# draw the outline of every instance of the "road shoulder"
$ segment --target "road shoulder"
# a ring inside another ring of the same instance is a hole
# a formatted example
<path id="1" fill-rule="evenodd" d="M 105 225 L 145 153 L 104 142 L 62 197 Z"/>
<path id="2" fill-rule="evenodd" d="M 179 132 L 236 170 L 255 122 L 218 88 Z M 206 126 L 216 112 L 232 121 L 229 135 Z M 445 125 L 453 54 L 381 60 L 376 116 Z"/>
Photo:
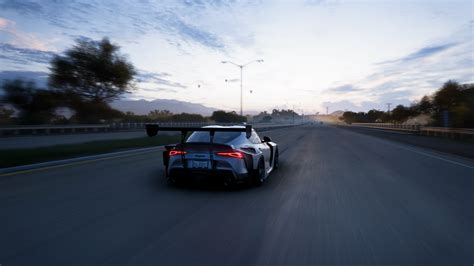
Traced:
<path id="1" fill-rule="evenodd" d="M 399 132 L 392 132 L 385 130 L 378 130 L 370 128 L 366 128 L 345 126 L 335 126 L 338 128 L 351 131 L 360 134 L 368 135 L 400 143 L 402 143 L 431 150 L 439 153 L 443 153 L 457 156 L 473 160 L 474 158 L 474 142 L 449 139 L 445 138 L 425 136 L 409 133 L 400 134 Z"/>

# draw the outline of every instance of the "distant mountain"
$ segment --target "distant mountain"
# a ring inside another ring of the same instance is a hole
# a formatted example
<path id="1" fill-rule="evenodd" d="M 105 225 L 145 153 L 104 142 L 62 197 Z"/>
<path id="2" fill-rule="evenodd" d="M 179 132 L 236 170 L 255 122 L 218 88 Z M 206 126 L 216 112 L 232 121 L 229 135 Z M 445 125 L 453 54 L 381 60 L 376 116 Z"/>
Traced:
<path id="1" fill-rule="evenodd" d="M 212 114 L 212 112 L 218 110 L 218 109 L 207 107 L 201 104 L 199 104 L 181 101 L 168 99 L 158 99 L 153 101 L 141 100 L 120 100 L 116 101 L 111 104 L 112 107 L 119 110 L 123 112 L 129 111 L 139 115 L 144 115 L 148 114 L 151 110 L 168 110 L 173 113 L 194 113 L 208 116 Z"/>

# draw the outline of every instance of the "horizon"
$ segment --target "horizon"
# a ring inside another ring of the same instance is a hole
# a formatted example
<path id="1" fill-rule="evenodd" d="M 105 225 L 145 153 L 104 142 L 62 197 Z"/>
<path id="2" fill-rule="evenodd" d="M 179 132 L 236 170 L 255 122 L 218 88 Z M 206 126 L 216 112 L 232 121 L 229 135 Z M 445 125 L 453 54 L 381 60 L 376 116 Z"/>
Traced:
<path id="1" fill-rule="evenodd" d="M 367 111 L 371 109 L 386 110 L 386 103 L 409 105 L 423 96 L 432 94 L 448 80 L 455 80 L 461 83 L 473 83 L 474 50 L 472 1 L 401 2 L 305 1 L 290 2 L 280 1 L 239 1 L 235 2 L 207 1 L 166 1 L 158 3 L 110 3 L 83 1 L 64 3 L 41 1 L 0 1 L 0 76 L 4 78 L 20 75 L 40 81 L 45 78 L 51 57 L 71 47 L 76 39 L 88 39 L 99 40 L 106 36 L 121 47 L 120 52 L 126 55 L 137 69 L 137 90 L 127 96 L 126 100 L 144 99 L 150 101 L 158 99 L 178 100 L 230 111 L 239 111 L 239 71 L 237 67 L 220 63 L 225 59 L 241 64 L 257 59 L 263 59 L 264 63 L 252 64 L 244 69 L 244 113 L 266 111 L 274 109 L 293 109 L 301 113 L 326 113 L 326 105 L 331 113 L 338 110 Z"/>

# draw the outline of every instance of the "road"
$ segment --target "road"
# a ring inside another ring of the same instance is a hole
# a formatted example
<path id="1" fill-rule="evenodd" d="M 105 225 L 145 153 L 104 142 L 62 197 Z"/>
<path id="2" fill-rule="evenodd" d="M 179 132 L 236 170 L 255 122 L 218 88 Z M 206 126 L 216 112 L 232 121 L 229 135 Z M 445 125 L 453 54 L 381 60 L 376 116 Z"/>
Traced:
<path id="1" fill-rule="evenodd" d="M 336 127 L 320 125 L 289 128 L 265 132 L 280 144 L 281 166 L 261 187 L 248 187 L 230 191 L 208 186 L 193 186 L 177 187 L 168 185 L 161 176 L 163 169 L 160 156 L 154 152 L 18 174 L 0 177 L 0 265 L 6 265 L 253 265 L 389 265 L 472 265 L 474 212 L 473 208 L 474 162 Z"/>

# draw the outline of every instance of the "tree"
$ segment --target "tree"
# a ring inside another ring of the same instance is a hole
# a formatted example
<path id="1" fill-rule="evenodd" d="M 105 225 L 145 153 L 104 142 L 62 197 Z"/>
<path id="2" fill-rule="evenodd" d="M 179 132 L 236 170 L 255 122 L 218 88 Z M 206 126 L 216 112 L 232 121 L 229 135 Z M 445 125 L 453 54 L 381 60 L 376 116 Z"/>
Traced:
<path id="1" fill-rule="evenodd" d="M 227 123 L 233 123 L 246 122 L 247 120 L 248 119 L 244 116 L 242 116 L 238 115 L 235 111 L 230 112 L 226 112 L 221 110 L 217 111 L 214 111 L 211 116 L 210 118 L 216 122 Z"/>
<path id="2" fill-rule="evenodd" d="M 13 110 L 3 107 L 5 106 L 0 106 L 0 124 L 7 124 L 11 123 L 13 118 L 14 112 Z"/>
<path id="3" fill-rule="evenodd" d="M 403 122 L 407 120 L 410 116 L 416 115 L 416 114 L 413 109 L 409 108 L 411 107 L 406 107 L 402 105 L 398 105 L 392 110 L 391 114 L 391 118 L 396 121 L 399 122 Z"/>
<path id="4" fill-rule="evenodd" d="M 413 106 L 416 111 L 421 114 L 431 114 L 433 110 L 433 106 L 432 101 L 430 97 L 425 95 L 426 96 L 423 96 L 421 100 Z"/>
<path id="5" fill-rule="evenodd" d="M 153 110 L 152 112 L 151 110 L 147 116 L 151 121 L 158 122 L 170 122 L 172 118 L 173 114 L 173 113 L 168 110 Z"/>
<path id="6" fill-rule="evenodd" d="M 50 123 L 55 116 L 55 111 L 59 104 L 61 96 L 54 92 L 48 90 L 36 88 L 35 84 L 32 82 L 27 82 L 20 80 L 11 80 L 4 83 L 2 87 L 5 93 L 3 100 L 7 103 L 11 104 L 19 113 L 19 119 L 22 124 L 33 124 Z"/>
<path id="7" fill-rule="evenodd" d="M 75 114 L 69 119 L 75 123 L 101 123 L 105 120 L 109 120 L 118 119 L 124 117 L 123 113 L 110 107 L 107 103 L 103 102 L 98 102 L 76 101 L 72 101 L 72 107 L 75 111 Z"/>
<path id="8" fill-rule="evenodd" d="M 386 116 L 385 112 L 373 109 L 368 111 L 366 116 L 369 123 L 370 122 L 384 121 L 386 120 Z"/>
<path id="9" fill-rule="evenodd" d="M 431 96 L 423 96 L 420 101 L 408 107 L 401 105 L 396 106 L 390 114 L 386 112 L 371 110 L 367 113 L 361 112 L 357 113 L 351 112 L 344 112 L 342 118 L 346 123 L 363 122 L 389 121 L 391 119 L 397 122 L 405 122 L 408 118 L 422 114 L 428 114 L 435 121 L 434 125 L 439 126 L 444 125 L 443 120 L 447 120 L 448 126 L 455 127 L 459 127 L 474 128 L 474 84 L 459 84 L 455 81 L 449 80 L 437 91 Z"/>
<path id="10" fill-rule="evenodd" d="M 357 123 L 366 122 L 365 113 L 359 112 L 361 113 L 350 112 L 352 111 L 347 111 L 343 113 L 342 118 L 344 121 L 345 122 L 349 124 L 353 123 Z"/>
<path id="11" fill-rule="evenodd" d="M 264 116 L 261 120 L 261 122 L 271 122 L 272 121 L 272 117 L 269 115 Z"/>
<path id="12" fill-rule="evenodd" d="M 202 115 L 198 114 L 180 113 L 182 114 L 174 114 L 171 119 L 171 121 L 176 122 L 206 122 L 207 120 Z"/>
<path id="13" fill-rule="evenodd" d="M 474 86 L 470 85 L 461 85 L 455 81 L 449 80 L 433 95 L 433 118 L 437 125 L 443 125 L 443 117 L 447 115 L 449 125 L 453 127 L 474 127 L 474 104 Z"/>
<path id="14" fill-rule="evenodd" d="M 467 107 L 467 111 L 463 114 L 462 125 L 459 125 L 459 127 L 474 128 L 474 84 L 470 84 L 462 86 L 462 93 L 463 105 Z"/>
<path id="15" fill-rule="evenodd" d="M 433 98 L 433 103 L 435 112 L 440 112 L 446 110 L 448 111 L 459 103 L 462 97 L 462 95 L 459 84 L 455 81 L 449 80 L 436 92 Z"/>
<path id="16" fill-rule="evenodd" d="M 342 117 L 341 117 L 344 122 L 349 124 L 353 123 L 355 119 L 354 118 L 355 113 L 350 111 L 347 111 L 343 113 Z"/>
<path id="17" fill-rule="evenodd" d="M 262 111 L 264 112 L 260 112 L 259 114 L 252 117 L 252 121 L 265 122 L 271 122 L 272 120 L 272 116 L 266 111 Z"/>
<path id="18" fill-rule="evenodd" d="M 119 53 L 119 46 L 112 44 L 106 37 L 100 41 L 77 40 L 75 45 L 70 49 L 66 51 L 64 56 L 59 55 L 54 57 L 51 63 L 49 80 L 49 84 L 54 88 L 60 91 L 78 95 L 84 101 L 99 103 L 109 102 L 130 91 L 133 87 L 131 83 L 136 72 L 132 64 L 128 62 L 124 56 Z"/>

